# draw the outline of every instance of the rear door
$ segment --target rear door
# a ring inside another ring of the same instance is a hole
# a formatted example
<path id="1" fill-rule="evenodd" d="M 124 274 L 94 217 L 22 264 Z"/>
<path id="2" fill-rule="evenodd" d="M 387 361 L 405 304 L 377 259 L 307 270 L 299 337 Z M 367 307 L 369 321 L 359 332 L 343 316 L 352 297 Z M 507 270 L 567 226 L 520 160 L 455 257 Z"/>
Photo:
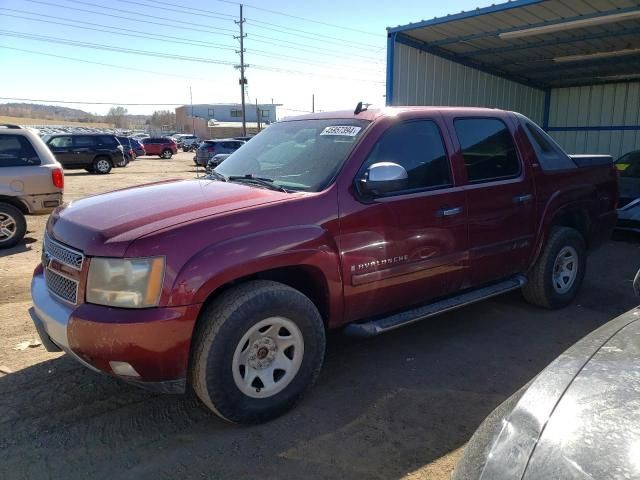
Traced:
<path id="1" fill-rule="evenodd" d="M 463 287 L 466 277 L 467 233 L 465 194 L 464 189 L 455 185 L 449 158 L 450 146 L 439 117 L 400 121 L 380 135 L 353 181 L 355 185 L 365 175 L 366 169 L 374 163 L 387 162 L 397 163 L 406 169 L 410 181 L 405 189 L 370 198 L 363 198 L 354 186 L 341 185 L 339 189 L 340 221 L 339 249 L 341 253 L 345 303 L 345 321 L 352 321 L 386 313 L 454 292 Z"/>
<path id="2" fill-rule="evenodd" d="M 82 168 L 92 165 L 96 152 L 96 136 L 88 135 L 73 136 L 73 148 L 74 154 L 73 165 L 80 168 L 81 166 Z"/>
<path id="3" fill-rule="evenodd" d="M 456 145 L 456 156 L 463 165 L 466 176 L 466 203 L 468 207 L 469 240 L 469 257 L 472 285 L 478 285 L 507 277 L 525 270 L 533 244 L 535 229 L 535 217 L 534 184 L 514 141 L 515 127 L 508 116 L 449 118 L 448 125 Z"/>

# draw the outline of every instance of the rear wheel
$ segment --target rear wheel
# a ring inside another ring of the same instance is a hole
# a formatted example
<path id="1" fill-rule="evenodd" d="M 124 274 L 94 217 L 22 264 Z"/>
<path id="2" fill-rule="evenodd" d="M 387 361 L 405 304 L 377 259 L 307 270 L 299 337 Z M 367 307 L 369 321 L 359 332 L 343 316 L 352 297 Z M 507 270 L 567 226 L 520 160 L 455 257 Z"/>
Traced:
<path id="1" fill-rule="evenodd" d="M 270 281 L 252 281 L 229 290 L 224 293 L 203 312 L 195 336 L 191 372 L 191 383 L 199 398 L 212 410 L 226 420 L 239 423 L 260 423 L 281 415 L 293 406 L 316 380 L 324 358 L 325 334 L 323 322 L 315 305 L 299 291 L 285 285 Z"/>
<path id="2" fill-rule="evenodd" d="M 555 227 L 551 232 L 542 253 L 529 274 L 529 282 L 523 288 L 523 294 L 530 303 L 548 308 L 559 308 L 568 305 L 575 297 L 582 283 L 586 268 L 586 247 L 583 237 L 575 229 L 567 227 Z"/>
<path id="3" fill-rule="evenodd" d="M 24 236 L 26 232 L 26 220 L 23 213 L 19 209 L 12 205 L 4 203 L 0 203 L 0 249 L 9 248 L 17 244 Z"/>
<path id="4" fill-rule="evenodd" d="M 102 156 L 96 158 L 93 163 L 93 172 L 99 174 L 109 174 L 112 168 L 112 164 L 109 158 Z"/>
<path id="5" fill-rule="evenodd" d="M 164 159 L 168 159 L 172 158 L 172 152 L 170 149 L 166 149 L 162 151 L 160 157 Z"/>

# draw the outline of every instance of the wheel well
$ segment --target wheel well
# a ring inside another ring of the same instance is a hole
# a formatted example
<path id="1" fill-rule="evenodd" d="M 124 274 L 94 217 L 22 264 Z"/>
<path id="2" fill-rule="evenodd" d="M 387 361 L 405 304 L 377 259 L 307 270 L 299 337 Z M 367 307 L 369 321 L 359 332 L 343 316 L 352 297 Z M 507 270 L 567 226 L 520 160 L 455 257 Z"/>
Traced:
<path id="1" fill-rule="evenodd" d="M 14 197 L 4 196 L 0 195 L 0 203 L 6 203 L 11 205 L 19 209 L 24 215 L 28 215 L 29 211 L 27 207 L 18 199 Z"/>
<path id="2" fill-rule="evenodd" d="M 96 155 L 93 160 L 93 163 L 97 160 L 101 158 L 104 158 L 108 160 L 111 164 L 113 167 L 113 160 L 111 156 L 104 154 L 99 154 L 101 155 Z"/>
<path id="3" fill-rule="evenodd" d="M 309 298 L 314 304 L 318 310 L 326 327 L 328 325 L 329 313 L 329 298 L 328 289 L 325 278 L 320 270 L 314 267 L 308 266 L 288 266 L 264 271 L 236 279 L 221 286 L 211 293 L 205 302 L 205 306 L 211 303 L 225 291 L 247 281 L 256 280 L 270 280 L 285 284 L 299 291 Z"/>
<path id="4" fill-rule="evenodd" d="M 578 231 L 582 236 L 587 246 L 589 245 L 590 220 L 587 210 L 573 210 L 565 212 L 560 216 L 554 224 L 558 226 L 564 226 L 572 228 Z"/>

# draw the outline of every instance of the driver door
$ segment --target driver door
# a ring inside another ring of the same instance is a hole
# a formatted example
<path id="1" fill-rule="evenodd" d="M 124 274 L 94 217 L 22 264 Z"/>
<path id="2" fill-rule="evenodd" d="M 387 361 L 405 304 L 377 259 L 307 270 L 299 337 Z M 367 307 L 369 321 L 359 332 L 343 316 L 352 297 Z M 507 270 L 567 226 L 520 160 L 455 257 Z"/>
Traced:
<path id="1" fill-rule="evenodd" d="M 382 162 L 393 162 L 405 168 L 409 180 L 402 189 L 379 195 L 368 196 L 345 186 L 339 189 L 340 219 L 339 249 L 341 253 L 345 303 L 345 321 L 354 321 L 395 311 L 452 293 L 462 288 L 467 280 L 467 233 L 466 196 L 461 187 L 456 186 L 450 162 L 451 144 L 438 117 L 402 121 L 390 127 L 380 136 L 356 176 L 355 183 L 365 177 L 369 166 Z"/>

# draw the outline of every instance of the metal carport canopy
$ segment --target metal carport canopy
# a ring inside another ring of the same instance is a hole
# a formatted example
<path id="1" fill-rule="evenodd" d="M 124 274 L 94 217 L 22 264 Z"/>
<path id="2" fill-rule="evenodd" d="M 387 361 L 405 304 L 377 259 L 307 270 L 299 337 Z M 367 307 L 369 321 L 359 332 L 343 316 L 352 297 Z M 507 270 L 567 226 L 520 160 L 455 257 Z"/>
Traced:
<path id="1" fill-rule="evenodd" d="M 393 43 L 398 42 L 492 74 L 545 90 L 552 88 L 624 81 L 640 79 L 640 1 L 628 0 L 515 0 L 510 2 L 388 29 L 387 93 L 392 92 L 393 70 Z"/>

